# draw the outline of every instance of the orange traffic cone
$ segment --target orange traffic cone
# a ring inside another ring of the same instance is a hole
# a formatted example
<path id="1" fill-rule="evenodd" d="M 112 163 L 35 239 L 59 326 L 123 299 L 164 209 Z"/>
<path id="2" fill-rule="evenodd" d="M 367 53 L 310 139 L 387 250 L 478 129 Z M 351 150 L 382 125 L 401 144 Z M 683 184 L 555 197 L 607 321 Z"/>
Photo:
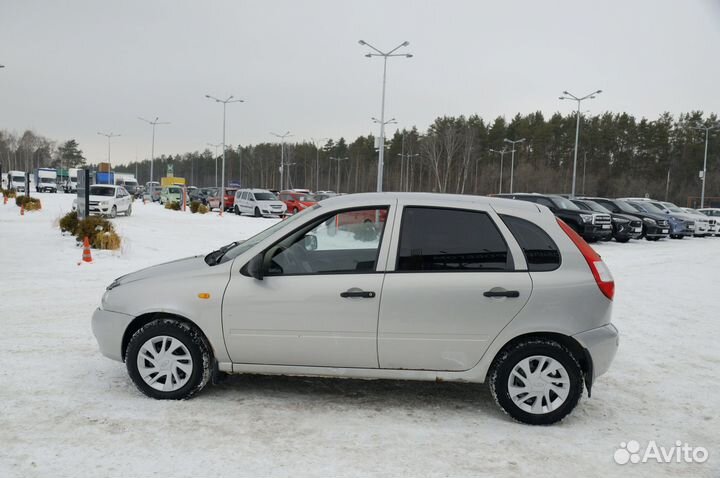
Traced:
<path id="1" fill-rule="evenodd" d="M 87 262 L 92 262 L 92 258 L 91 253 L 89 240 L 87 236 L 85 236 L 84 239 L 83 252 L 82 257 L 82 261 Z"/>

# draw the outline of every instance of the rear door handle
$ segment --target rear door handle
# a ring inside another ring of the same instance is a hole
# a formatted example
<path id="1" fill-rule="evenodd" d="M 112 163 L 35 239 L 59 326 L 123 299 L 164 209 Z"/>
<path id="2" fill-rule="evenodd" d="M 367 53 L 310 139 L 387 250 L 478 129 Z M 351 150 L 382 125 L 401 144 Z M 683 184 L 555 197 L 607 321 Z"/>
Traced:
<path id="1" fill-rule="evenodd" d="M 350 290 L 340 293 L 341 298 L 374 298 L 376 295 L 376 293 L 372 291 L 367 291 Z"/>
<path id="2" fill-rule="evenodd" d="M 516 298 L 520 296 L 519 291 L 513 290 L 489 290 L 491 291 L 486 291 L 482 294 L 486 297 L 503 297 Z"/>

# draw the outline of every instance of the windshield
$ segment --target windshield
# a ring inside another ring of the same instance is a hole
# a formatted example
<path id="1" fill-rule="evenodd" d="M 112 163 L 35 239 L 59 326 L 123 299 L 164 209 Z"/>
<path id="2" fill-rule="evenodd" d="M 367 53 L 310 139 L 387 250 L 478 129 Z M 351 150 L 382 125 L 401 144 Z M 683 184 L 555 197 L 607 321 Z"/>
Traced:
<path id="1" fill-rule="evenodd" d="M 172 188 L 168 188 L 168 193 L 171 194 L 179 194 L 181 193 L 181 189 L 176 187 L 170 187 Z"/>
<path id="2" fill-rule="evenodd" d="M 24 182 L 24 179 L 26 179 L 22 176 L 13 176 L 12 179 L 13 182 Z"/>
<path id="3" fill-rule="evenodd" d="M 309 195 L 304 195 L 299 198 L 300 201 L 303 202 L 315 202 L 318 200 L 314 197 L 316 196 L 311 195 L 307 194 Z"/>
<path id="4" fill-rule="evenodd" d="M 611 214 L 611 211 L 606 208 L 603 206 L 593 201 L 587 200 L 584 201 L 593 211 L 597 212 Z"/>
<path id="5" fill-rule="evenodd" d="M 112 197 L 115 195 L 115 189 L 110 187 L 96 186 L 92 186 L 91 185 L 89 195 L 101 196 Z"/>
<path id="6" fill-rule="evenodd" d="M 580 208 L 575 204 L 571 201 L 563 197 L 559 196 L 554 196 L 551 198 L 558 207 L 562 209 L 579 210 Z"/>
<path id="7" fill-rule="evenodd" d="M 674 204 L 665 202 L 666 203 L 662 203 L 667 209 L 674 213 L 685 213 L 685 211 L 684 211 Z"/>
<path id="8" fill-rule="evenodd" d="M 640 211 L 658 214 L 665 214 L 664 212 L 652 204 L 648 202 L 642 201 L 644 202 L 631 202 L 629 203 L 637 207 Z"/>
<path id="9" fill-rule="evenodd" d="M 268 228 L 244 241 L 240 242 L 226 252 L 218 263 L 223 263 L 234 259 L 285 226 L 291 224 L 299 218 L 306 215 L 294 215 L 285 220 L 280 220 Z M 312 210 L 320 206 L 316 205 L 311 208 Z"/>
<path id="10" fill-rule="evenodd" d="M 40 178 L 40 182 L 43 183 L 52 183 L 54 182 L 54 178 L 50 178 L 42 177 L 44 178 Z"/>
<path id="11" fill-rule="evenodd" d="M 226 187 L 225 192 L 225 196 L 235 196 L 235 194 L 237 190 L 233 189 L 227 189 Z"/>
<path id="12" fill-rule="evenodd" d="M 626 212 L 631 214 L 633 213 L 640 212 L 642 211 L 638 208 L 624 201 L 619 200 L 615 200 L 614 203 L 621 211 Z"/>
<path id="13" fill-rule="evenodd" d="M 271 193 L 269 192 L 257 192 L 255 193 L 254 194 L 255 200 L 262 201 L 273 201 L 278 199 Z"/>
<path id="14" fill-rule="evenodd" d="M 124 181 L 125 185 L 130 186 L 136 186 L 138 183 L 136 181 L 132 180 L 126 180 Z"/>

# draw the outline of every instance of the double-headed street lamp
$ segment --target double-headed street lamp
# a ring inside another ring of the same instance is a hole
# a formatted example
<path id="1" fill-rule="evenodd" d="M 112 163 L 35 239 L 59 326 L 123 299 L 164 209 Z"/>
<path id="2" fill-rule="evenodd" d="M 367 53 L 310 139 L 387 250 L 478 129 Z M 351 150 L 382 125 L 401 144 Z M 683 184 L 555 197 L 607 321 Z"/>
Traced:
<path id="1" fill-rule="evenodd" d="M 702 174 L 702 182 L 701 195 L 700 208 L 704 208 L 705 186 L 706 177 L 707 169 L 707 158 L 708 150 L 709 132 L 715 130 L 720 129 L 720 125 L 716 124 L 709 126 L 693 126 L 694 129 L 701 130 L 705 130 L 705 143 L 704 158 Z"/>
<path id="2" fill-rule="evenodd" d="M 280 190 L 285 190 L 284 175 L 285 166 L 284 161 L 284 150 L 285 138 L 293 136 L 288 130 L 285 134 L 279 134 L 271 132 L 270 134 L 277 137 L 281 139 L 281 154 L 280 177 Z"/>
<path id="3" fill-rule="evenodd" d="M 105 136 L 108 140 L 108 163 L 110 163 L 111 142 L 111 138 L 122 136 L 119 134 L 115 134 L 111 132 L 109 133 L 98 132 L 97 134 L 103 136 Z"/>
<path id="4" fill-rule="evenodd" d="M 510 188 L 509 192 L 512 194 L 514 191 L 513 187 L 514 175 L 514 153 L 516 152 L 515 145 L 519 143 L 523 143 L 526 139 L 524 138 L 517 140 L 511 140 L 505 137 L 504 142 L 508 143 L 512 145 L 511 156 L 511 169 L 510 184 Z"/>
<path id="5" fill-rule="evenodd" d="M 330 157 L 331 160 L 333 160 L 337 161 L 337 186 L 336 193 L 340 194 L 340 161 L 348 160 L 350 158 L 346 157 Z"/>
<path id="6" fill-rule="evenodd" d="M 488 150 L 492 153 L 499 153 L 500 155 L 500 163 L 499 184 L 499 190 L 498 194 L 502 194 L 503 167 L 504 155 L 507 151 L 505 147 L 501 150 L 490 149 Z"/>
<path id="7" fill-rule="evenodd" d="M 574 156 L 573 171 L 572 184 L 571 199 L 575 197 L 576 185 L 576 176 L 578 152 L 579 131 L 580 123 L 580 112 L 581 102 L 587 99 L 594 99 L 598 94 L 602 93 L 602 90 L 598 90 L 582 97 L 578 97 L 572 94 L 567 91 L 563 91 L 563 96 L 558 97 L 561 101 L 567 99 L 572 100 L 577 102 L 576 121 L 576 132 Z"/>
<path id="8" fill-rule="evenodd" d="M 219 187 L 218 180 L 218 157 L 217 148 L 223 145 L 221 144 L 223 143 L 216 143 L 218 144 L 210 143 L 208 141 L 207 145 L 215 148 L 215 153 L 214 157 L 215 161 L 215 183 L 216 187 Z"/>
<path id="9" fill-rule="evenodd" d="M 224 100 L 222 100 L 213 96 L 206 94 L 204 98 L 223 104 L 223 128 L 222 137 L 223 157 L 221 170 L 220 201 L 220 215 L 222 216 L 225 205 L 225 170 L 226 148 L 226 108 L 228 103 L 241 103 L 245 101 L 241 99 L 234 99 L 233 94 Z"/>
<path id="10" fill-rule="evenodd" d="M 385 107 L 385 97 L 387 69 L 387 59 L 391 57 L 401 57 L 410 58 L 414 55 L 405 53 L 396 53 L 400 48 L 409 46 L 409 42 L 405 41 L 388 52 L 384 52 L 368 43 L 363 40 L 359 40 L 358 44 L 368 47 L 374 51 L 364 55 L 369 58 L 374 57 L 383 57 L 383 74 L 382 93 L 381 108 L 380 126 L 379 151 L 377 186 L 377 191 L 381 192 L 383 188 L 384 149 L 385 133 L 385 123 L 384 119 Z"/>
<path id="11" fill-rule="evenodd" d="M 316 148 L 316 186 L 315 191 L 320 190 L 319 179 L 319 157 L 320 145 L 323 141 L 327 141 L 331 138 L 320 138 L 316 139 L 311 137 L 313 143 Z"/>
<path id="12" fill-rule="evenodd" d="M 162 122 L 158 121 L 160 117 L 156 117 L 155 120 L 151 121 L 141 117 L 137 118 L 151 125 L 152 127 L 152 143 L 151 148 L 150 171 L 150 182 L 153 182 L 154 178 L 153 174 L 154 152 L 155 130 L 156 125 L 167 125 L 171 123 L 167 122 Z M 151 185 L 151 188 L 154 189 L 154 185 Z M 153 192 L 151 189 L 151 195 Z"/>

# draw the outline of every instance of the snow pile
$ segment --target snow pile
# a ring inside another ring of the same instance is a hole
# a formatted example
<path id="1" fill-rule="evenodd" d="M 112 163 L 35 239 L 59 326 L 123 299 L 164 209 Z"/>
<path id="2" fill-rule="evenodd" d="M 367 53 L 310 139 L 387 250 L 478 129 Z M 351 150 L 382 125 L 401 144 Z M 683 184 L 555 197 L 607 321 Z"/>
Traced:
<path id="1" fill-rule="evenodd" d="M 158 205 L 135 202 L 132 217 L 114 219 L 124 244 L 120 252 L 93 251 L 94 263 L 77 266 L 82 253 L 70 236 L 61 237 L 55 221 L 70 208 L 72 195 L 42 194 L 43 210 L 21 216 L 14 203 L 0 207 L 0 477 L 64 476 L 480 476 L 717 476 L 720 471 L 720 397 L 717 299 L 720 239 L 598 244 L 597 248 L 617 280 L 614 320 L 621 332 L 621 349 L 609 373 L 596 382 L 592 399 L 583 398 L 574 413 L 558 426 L 537 428 L 511 422 L 494 404 L 484 385 L 245 376 L 236 376 L 186 402 L 156 402 L 141 395 L 129 380 L 124 365 L 100 356 L 88 321 L 104 290 L 115 277 L 157 263 L 209 251 L 231 241 L 246 238 L 274 223 L 274 219 L 192 214 L 165 210 Z M 615 464 L 612 456 L 621 443 L 633 440 L 671 446 L 678 440 L 709 449 L 710 457 L 705 464 Z"/>

